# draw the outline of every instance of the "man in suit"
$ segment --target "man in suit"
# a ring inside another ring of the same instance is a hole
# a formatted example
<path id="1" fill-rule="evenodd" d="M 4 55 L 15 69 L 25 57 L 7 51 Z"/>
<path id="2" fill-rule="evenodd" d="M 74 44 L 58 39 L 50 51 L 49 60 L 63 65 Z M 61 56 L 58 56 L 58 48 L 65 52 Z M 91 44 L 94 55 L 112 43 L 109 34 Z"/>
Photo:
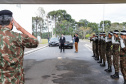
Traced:
<path id="1" fill-rule="evenodd" d="M 64 35 L 62 33 L 62 37 L 61 35 L 59 42 L 60 40 L 60 47 L 61 51 L 60 51 L 61 53 L 63 48 L 63 53 L 65 51 L 64 48 L 65 40 L 66 42 Z"/>

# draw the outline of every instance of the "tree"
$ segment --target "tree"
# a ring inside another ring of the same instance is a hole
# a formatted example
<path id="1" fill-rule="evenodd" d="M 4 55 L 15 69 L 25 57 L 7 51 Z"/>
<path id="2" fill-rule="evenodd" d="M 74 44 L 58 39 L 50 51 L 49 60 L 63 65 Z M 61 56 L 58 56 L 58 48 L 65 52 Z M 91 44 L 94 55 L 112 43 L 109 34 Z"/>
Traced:
<path id="1" fill-rule="evenodd" d="M 90 33 L 91 32 L 98 33 L 98 24 L 96 23 L 91 23 L 93 22 L 89 23 L 88 22 L 88 27 L 92 28 L 91 29 Z"/>
<path id="2" fill-rule="evenodd" d="M 115 22 L 111 24 L 110 31 L 119 30 L 119 31 L 123 30 L 123 24 L 117 23 L 119 22 Z"/>
<path id="3" fill-rule="evenodd" d="M 71 25 L 71 23 L 66 20 L 62 21 L 59 25 L 59 23 L 57 23 L 57 26 L 54 31 L 55 31 L 57 35 L 62 35 L 60 34 L 69 35 L 73 35 L 73 29 Z"/>
<path id="4" fill-rule="evenodd" d="M 44 26 L 44 22 L 45 10 L 41 7 L 39 7 L 37 11 L 38 11 L 37 17 L 38 15 L 39 19 L 40 17 L 41 19 L 39 22 L 40 36 L 42 39 L 42 30 L 45 30 L 47 28 L 45 27 Z"/>
<path id="5" fill-rule="evenodd" d="M 107 32 L 110 30 L 110 27 L 111 27 L 111 21 L 108 20 L 102 21 L 100 23 L 100 27 L 103 28 L 103 26 L 104 26 L 104 31 Z M 103 25 L 104 24 L 104 25 Z"/>
<path id="6" fill-rule="evenodd" d="M 85 39 L 87 33 L 90 29 L 90 27 L 81 27 L 79 28 L 80 32 L 78 33 L 82 33 L 82 38 Z"/>
<path id="7" fill-rule="evenodd" d="M 34 31 L 32 32 L 35 33 L 36 38 L 37 36 L 37 34 L 38 30 L 37 32 L 38 27 L 39 23 L 42 19 L 40 17 L 36 16 L 37 17 L 32 17 L 32 26 L 33 28 L 32 29 L 37 31 Z"/>

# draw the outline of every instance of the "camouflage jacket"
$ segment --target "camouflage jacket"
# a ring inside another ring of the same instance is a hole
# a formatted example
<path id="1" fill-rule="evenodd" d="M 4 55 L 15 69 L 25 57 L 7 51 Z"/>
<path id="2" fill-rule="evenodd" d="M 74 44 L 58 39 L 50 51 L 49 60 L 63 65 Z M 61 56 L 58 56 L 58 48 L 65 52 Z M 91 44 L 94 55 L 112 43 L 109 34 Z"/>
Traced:
<path id="1" fill-rule="evenodd" d="M 106 45 L 106 42 L 103 40 L 101 40 L 101 48 L 105 49 Z"/>
<path id="2" fill-rule="evenodd" d="M 119 46 L 121 45 L 117 44 L 113 44 L 113 52 L 119 51 Z M 119 37 L 116 38 L 115 36 L 115 40 L 119 42 Z"/>
<path id="3" fill-rule="evenodd" d="M 121 48 L 120 51 L 120 56 L 126 56 L 126 47 L 123 48 Z M 125 45 L 126 46 L 126 39 L 123 40 Z"/>
<path id="4" fill-rule="evenodd" d="M 12 31 L 8 28 L 0 28 L 0 84 L 24 84 L 24 80 L 22 79 L 24 79 L 23 64 L 24 49 L 25 47 L 30 48 L 34 48 L 38 46 L 38 41 L 35 39 L 31 38 L 24 34 L 18 33 Z"/>
<path id="5" fill-rule="evenodd" d="M 106 42 L 106 51 L 110 51 L 111 49 L 112 42 Z"/>

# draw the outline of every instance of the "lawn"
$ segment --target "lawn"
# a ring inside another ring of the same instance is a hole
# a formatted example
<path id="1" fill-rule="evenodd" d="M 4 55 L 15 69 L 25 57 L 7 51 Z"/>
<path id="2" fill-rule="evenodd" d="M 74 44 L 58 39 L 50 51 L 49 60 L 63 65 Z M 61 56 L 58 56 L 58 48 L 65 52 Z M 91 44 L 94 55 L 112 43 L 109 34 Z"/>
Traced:
<path id="1" fill-rule="evenodd" d="M 42 39 L 42 42 L 39 44 L 47 44 L 48 43 L 48 39 Z"/>

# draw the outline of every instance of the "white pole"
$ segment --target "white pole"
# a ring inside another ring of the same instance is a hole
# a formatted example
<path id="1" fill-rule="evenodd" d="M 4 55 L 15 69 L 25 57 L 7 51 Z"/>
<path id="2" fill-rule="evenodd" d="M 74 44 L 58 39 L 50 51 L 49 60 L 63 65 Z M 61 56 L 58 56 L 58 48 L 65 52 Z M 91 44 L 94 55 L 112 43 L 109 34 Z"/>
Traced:
<path id="1" fill-rule="evenodd" d="M 53 24 L 52 26 L 52 38 L 53 36 Z"/>
<path id="2" fill-rule="evenodd" d="M 104 17 L 105 9 L 105 5 L 103 3 L 103 32 L 104 30 Z"/>

